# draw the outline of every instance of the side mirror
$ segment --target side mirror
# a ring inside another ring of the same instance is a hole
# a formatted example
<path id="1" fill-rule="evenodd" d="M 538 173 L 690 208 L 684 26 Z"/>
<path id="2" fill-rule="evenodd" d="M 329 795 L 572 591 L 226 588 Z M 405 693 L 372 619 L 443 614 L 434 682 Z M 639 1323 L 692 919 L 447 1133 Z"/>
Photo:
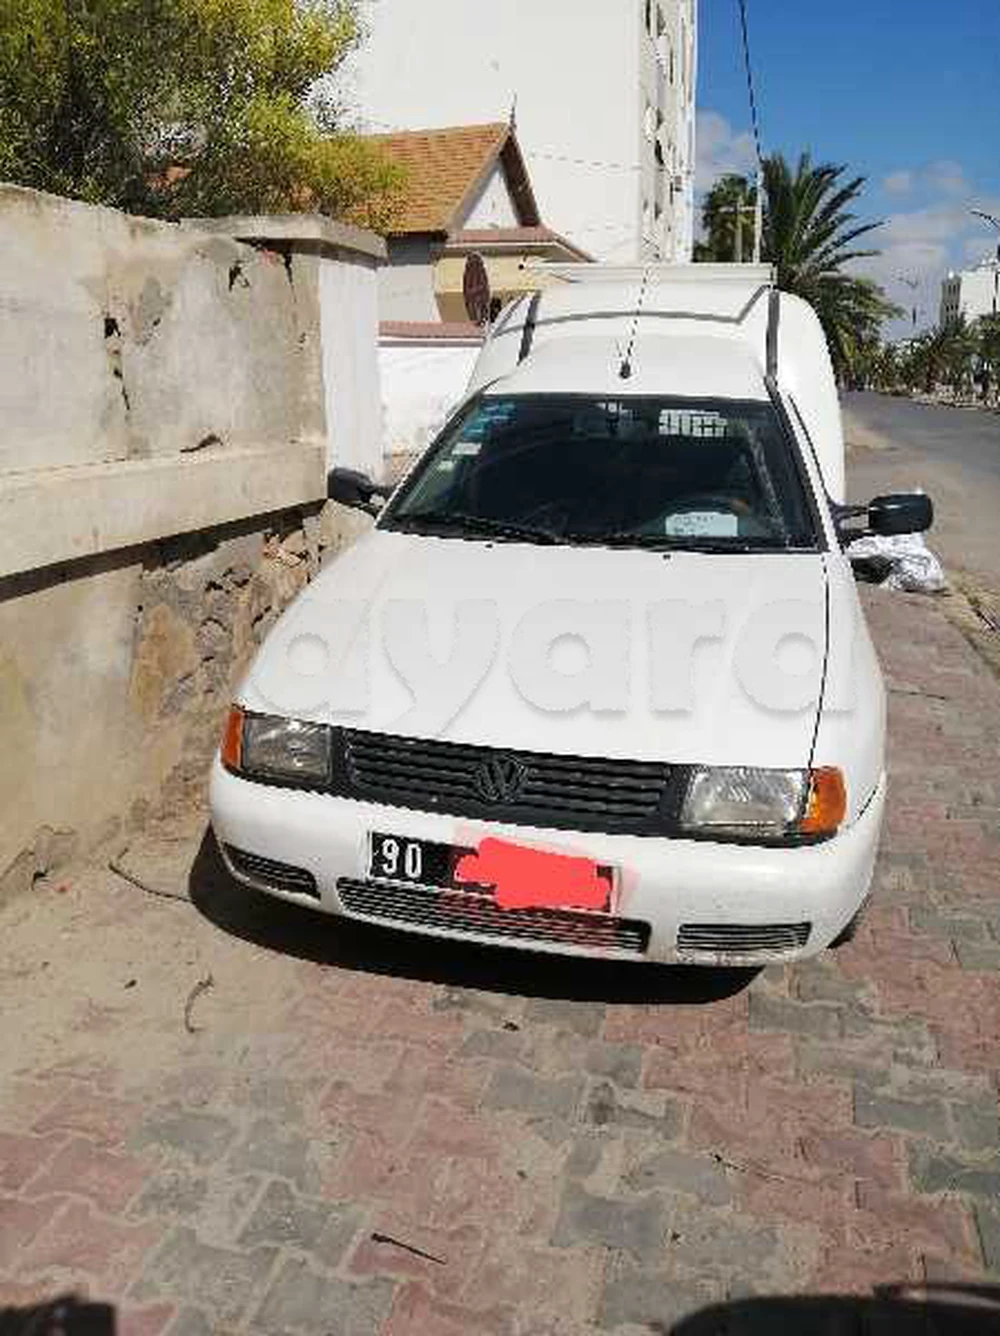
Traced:
<path id="1" fill-rule="evenodd" d="M 934 516 L 933 503 L 929 497 L 921 492 L 885 495 L 874 498 L 868 508 L 868 525 L 870 533 L 886 536 L 925 532 L 932 527 Z"/>
<path id="2" fill-rule="evenodd" d="M 328 473 L 327 484 L 327 494 L 330 499 L 346 506 L 362 510 L 371 515 L 377 516 L 384 506 L 388 490 L 376 483 L 365 474 L 357 470 L 337 467 Z"/>

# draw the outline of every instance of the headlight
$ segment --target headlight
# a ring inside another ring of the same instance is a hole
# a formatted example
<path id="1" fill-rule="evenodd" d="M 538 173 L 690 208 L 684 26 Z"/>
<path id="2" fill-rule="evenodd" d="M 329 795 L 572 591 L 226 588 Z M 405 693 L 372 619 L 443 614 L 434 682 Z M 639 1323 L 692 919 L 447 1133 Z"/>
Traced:
<path id="1" fill-rule="evenodd" d="M 841 771 L 830 768 L 814 770 L 784 770 L 743 767 L 702 767 L 692 770 L 679 822 L 685 831 L 721 838 L 772 841 L 801 836 L 819 838 L 835 833 L 846 815 L 846 791 Z"/>
<path id="2" fill-rule="evenodd" d="M 331 735 L 329 727 L 325 725 L 274 716 L 245 714 L 240 708 L 234 706 L 229 715 L 222 745 L 222 761 L 232 770 L 266 778 L 323 782 L 329 778 L 331 761 Z"/>

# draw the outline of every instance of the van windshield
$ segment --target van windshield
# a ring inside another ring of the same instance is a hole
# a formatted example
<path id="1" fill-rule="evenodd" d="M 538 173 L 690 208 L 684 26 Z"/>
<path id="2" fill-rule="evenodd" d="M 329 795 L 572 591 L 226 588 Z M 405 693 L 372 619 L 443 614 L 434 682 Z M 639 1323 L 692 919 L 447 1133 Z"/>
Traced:
<path id="1" fill-rule="evenodd" d="M 481 396 L 447 426 L 383 515 L 379 527 L 449 537 L 511 541 L 739 552 L 816 547 L 816 534 L 793 449 L 770 402 L 637 397 L 613 399 L 572 395 L 528 395 L 512 397 Z"/>

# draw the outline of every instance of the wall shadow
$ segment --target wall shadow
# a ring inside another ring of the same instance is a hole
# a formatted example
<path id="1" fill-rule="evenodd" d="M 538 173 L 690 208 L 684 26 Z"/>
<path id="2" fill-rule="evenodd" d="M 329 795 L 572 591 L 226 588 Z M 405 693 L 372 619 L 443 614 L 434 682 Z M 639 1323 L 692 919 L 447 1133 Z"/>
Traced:
<path id="1" fill-rule="evenodd" d="M 734 995 L 748 986 L 758 970 L 663 966 L 589 960 L 448 942 L 331 917 L 273 899 L 235 883 L 222 862 L 211 829 L 207 827 L 190 871 L 189 889 L 191 901 L 204 917 L 231 935 L 284 954 L 339 968 L 518 996 L 617 1003 L 708 1004 Z"/>

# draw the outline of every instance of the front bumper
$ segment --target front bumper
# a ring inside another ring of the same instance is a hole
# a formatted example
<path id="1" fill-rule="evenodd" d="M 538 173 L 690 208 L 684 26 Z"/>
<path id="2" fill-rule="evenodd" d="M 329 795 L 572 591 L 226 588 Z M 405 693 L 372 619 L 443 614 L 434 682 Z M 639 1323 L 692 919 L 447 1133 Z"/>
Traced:
<path id="1" fill-rule="evenodd" d="M 513 944 L 534 950 L 589 957 L 719 965 L 754 965 L 805 958 L 827 948 L 859 910 L 868 894 L 886 798 L 884 777 L 858 821 L 824 844 L 793 848 L 763 848 L 702 841 L 553 830 L 498 824 L 367 803 L 329 795 L 264 786 L 227 773 L 216 756 L 211 778 L 210 799 L 213 825 L 229 869 L 237 879 L 285 900 L 329 913 L 439 937 L 503 946 L 512 946 L 512 933 L 441 926 L 441 912 L 404 922 L 394 916 L 389 895 L 379 912 L 361 912 L 356 888 L 365 884 L 370 831 L 470 847 L 489 835 L 556 852 L 586 857 L 620 870 L 617 918 L 650 926 L 647 948 L 629 948 L 627 933 L 619 944 L 542 940 L 520 932 Z M 677 946 L 682 925 L 739 928 L 810 924 L 806 943 L 775 950 L 688 950 Z M 227 846 L 311 873 L 316 894 L 279 889 L 265 878 L 243 875 L 225 854 Z"/>

